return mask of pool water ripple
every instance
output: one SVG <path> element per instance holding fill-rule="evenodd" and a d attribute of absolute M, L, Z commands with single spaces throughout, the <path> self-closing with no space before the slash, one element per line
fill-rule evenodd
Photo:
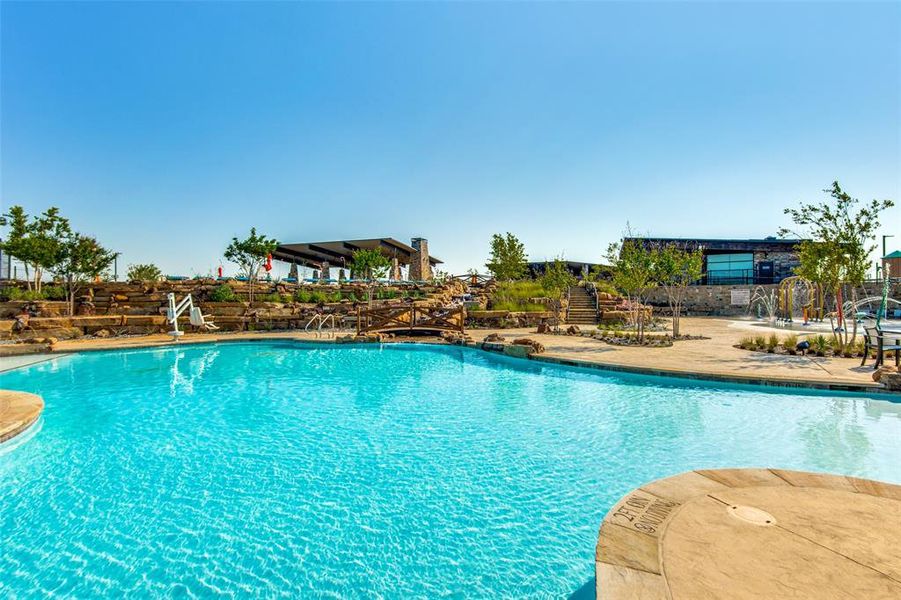
<path fill-rule="evenodd" d="M 878 398 L 790 392 L 594 372 L 506 359 L 469 349 L 414 346 L 327 347 L 282 343 L 234 344 L 69 356 L 1 375 L 0 387 L 40 393 L 46 401 L 43 429 L 32 439 L 0 457 L 0 596 L 120 597 L 124 595 L 175 597 L 257 596 L 390 597 L 567 597 L 591 581 L 597 529 L 605 512 L 624 492 L 648 480 L 695 468 L 765 466 L 834 472 L 901 482 L 901 406 Z"/>

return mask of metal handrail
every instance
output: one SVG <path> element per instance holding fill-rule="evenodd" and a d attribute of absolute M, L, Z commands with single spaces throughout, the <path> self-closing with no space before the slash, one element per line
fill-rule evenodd
<path fill-rule="evenodd" d="M 318 322 L 315 331 L 319 337 L 322 335 L 322 330 L 326 323 L 331 319 L 331 325 L 333 329 L 337 329 L 334 314 L 329 314 L 325 315 L 321 314 L 316 314 L 309 320 L 304 329 L 305 333 L 309 331 L 311 326 L 314 322 Z"/>

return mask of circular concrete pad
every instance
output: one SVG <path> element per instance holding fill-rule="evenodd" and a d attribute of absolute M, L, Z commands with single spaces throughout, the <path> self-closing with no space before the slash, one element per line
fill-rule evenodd
<path fill-rule="evenodd" d="M 22 433 L 37 421 L 44 407 L 44 403 L 41 397 L 30 393 L 4 390 L 0 390 L 0 444 Z"/>
<path fill-rule="evenodd" d="M 598 599 L 611 600 L 630 598 L 689 600 L 697 599 L 788 598 L 806 599 L 857 598 L 901 598 L 901 505 L 901 486 L 856 478 L 767 469 L 728 469 L 690 472 L 649 483 L 626 495 L 606 516 L 600 532 L 597 553 Z"/>

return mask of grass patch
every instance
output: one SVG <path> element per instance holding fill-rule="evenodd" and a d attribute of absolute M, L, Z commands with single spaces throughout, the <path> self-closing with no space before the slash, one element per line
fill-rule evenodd
<path fill-rule="evenodd" d="M 513 312 L 542 312 L 549 309 L 546 305 L 531 301 L 535 298 L 545 297 L 545 292 L 540 283 L 531 280 L 518 281 L 499 283 L 496 290 L 490 299 L 489 306 L 490 310 L 505 310 Z"/>

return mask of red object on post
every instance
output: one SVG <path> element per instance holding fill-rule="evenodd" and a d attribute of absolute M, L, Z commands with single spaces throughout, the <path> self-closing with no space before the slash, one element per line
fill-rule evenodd
<path fill-rule="evenodd" d="M 264 267 L 267 272 L 271 271 L 272 269 L 272 256 L 270 252 L 267 256 L 267 259 Z"/>
<path fill-rule="evenodd" d="M 223 267 L 220 265 L 217 270 L 218 272 L 218 277 L 221 278 L 223 277 Z"/>

